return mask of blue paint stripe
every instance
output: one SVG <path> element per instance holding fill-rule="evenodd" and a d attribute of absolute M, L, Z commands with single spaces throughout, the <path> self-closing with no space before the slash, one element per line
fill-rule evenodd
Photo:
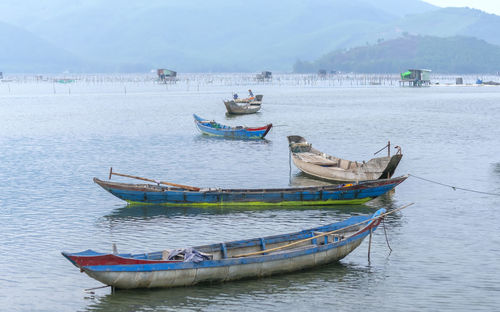
<path fill-rule="evenodd" d="M 233 138 L 256 139 L 260 139 L 267 131 L 267 129 L 250 131 L 244 128 L 238 128 L 227 126 L 218 123 L 214 123 L 218 126 L 215 127 L 211 124 L 206 124 L 200 123 L 204 121 L 207 122 L 211 122 L 198 117 L 200 116 L 193 115 L 195 119 L 195 123 L 199 130 L 204 133 L 211 135 L 221 136 Z"/>
<path fill-rule="evenodd" d="M 219 203 L 222 201 L 227 203 L 232 202 L 266 202 L 271 203 L 288 202 L 295 202 L 345 200 L 350 200 L 370 198 L 374 198 L 384 194 L 395 187 L 396 183 L 386 185 L 356 190 L 329 190 L 307 191 L 275 191 L 269 190 L 266 192 L 240 192 L 236 191 L 230 192 L 221 192 L 215 191 L 202 193 L 190 191 L 188 192 L 167 190 L 162 192 L 126 190 L 108 187 L 108 191 L 119 198 L 127 201 L 159 204 L 164 203 L 178 204 L 195 203 Z"/>
<path fill-rule="evenodd" d="M 229 266 L 268 262 L 273 261 L 287 259 L 312 254 L 338 248 L 353 242 L 364 239 L 369 234 L 369 230 L 354 237 L 335 243 L 331 243 L 327 245 L 322 245 L 318 246 L 312 245 L 310 248 L 297 251 L 292 251 L 287 253 L 273 254 L 252 257 L 238 258 L 231 258 L 219 260 L 208 260 L 197 263 L 190 262 L 172 263 L 144 264 L 132 265 L 114 265 L 92 266 L 84 267 L 86 270 L 100 272 L 146 272 L 201 268 L 208 268 Z"/>

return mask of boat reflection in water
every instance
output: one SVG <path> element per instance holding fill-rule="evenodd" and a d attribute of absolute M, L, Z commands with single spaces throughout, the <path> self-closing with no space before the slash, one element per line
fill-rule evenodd
<path fill-rule="evenodd" d="M 112 211 L 110 214 L 104 216 L 103 219 L 110 221 L 131 220 L 139 221 L 143 220 L 162 219 L 189 218 L 194 217 L 198 218 L 209 217 L 219 215 L 235 215 L 243 213 L 245 214 L 270 213 L 280 211 L 294 212 L 305 211 L 325 211 L 329 212 L 331 217 L 333 213 L 336 217 L 345 218 L 352 215 L 373 213 L 377 209 L 371 204 L 349 205 L 333 205 L 329 206 L 321 205 L 317 206 L 311 205 L 300 206 L 294 205 L 267 206 L 269 205 L 231 206 L 227 207 L 223 206 L 212 206 L 208 207 L 192 206 L 175 206 L 155 205 L 125 205 Z M 387 200 L 384 200 L 384 204 L 391 203 Z M 395 205 L 391 204 L 389 208 Z"/>

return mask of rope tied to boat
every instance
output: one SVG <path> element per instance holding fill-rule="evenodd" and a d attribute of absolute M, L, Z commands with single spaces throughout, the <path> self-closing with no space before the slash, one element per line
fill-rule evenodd
<path fill-rule="evenodd" d="M 386 230 L 385 219 L 382 219 L 383 229 L 384 227 L 384 232 L 386 240 L 387 245 L 390 251 L 389 255 L 391 252 L 392 254 L 392 249 L 389 244 L 387 232 Z"/>
<path fill-rule="evenodd" d="M 481 191 L 465 188 L 451 185 L 432 180 L 417 176 L 412 174 L 408 174 L 408 176 L 409 176 L 425 181 L 439 185 L 452 188 L 455 192 L 457 189 L 459 190 L 471 192 L 488 195 L 496 196 L 500 196 L 500 194 L 498 193 L 494 193 Z"/>
<path fill-rule="evenodd" d="M 388 150 L 389 155 L 390 153 L 390 141 L 387 142 L 389 143 L 382 148 L 373 154 L 375 155 L 379 153 L 385 149 L 387 148 Z"/>

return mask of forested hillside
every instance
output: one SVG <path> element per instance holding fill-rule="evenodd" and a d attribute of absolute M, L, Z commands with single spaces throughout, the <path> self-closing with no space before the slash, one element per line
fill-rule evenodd
<path fill-rule="evenodd" d="M 407 35 L 400 38 L 381 42 L 377 44 L 336 51 L 325 55 L 314 62 L 295 62 L 294 71 L 299 73 L 316 72 L 322 69 L 328 71 L 359 72 L 370 73 L 394 73 L 404 71 L 409 68 L 425 68 L 441 73 L 495 73 L 500 71 L 500 47 L 475 38 L 459 36 L 445 38 L 430 36 L 415 36 Z"/>

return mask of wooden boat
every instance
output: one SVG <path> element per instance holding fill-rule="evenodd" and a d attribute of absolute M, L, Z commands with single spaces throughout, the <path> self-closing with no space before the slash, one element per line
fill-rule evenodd
<path fill-rule="evenodd" d="M 348 182 L 374 180 L 392 177 L 402 157 L 401 149 L 398 146 L 398 151 L 395 155 L 383 157 L 374 158 L 366 162 L 359 162 L 342 159 L 323 153 L 315 149 L 301 136 L 294 135 L 288 137 L 290 151 L 294 164 L 303 172 L 311 176 L 326 180 Z M 386 147 L 390 150 L 390 142 Z"/>
<path fill-rule="evenodd" d="M 199 205 L 309 205 L 354 204 L 361 204 L 386 193 L 394 188 L 408 177 L 402 176 L 397 178 L 348 184 L 291 188 L 245 189 L 200 188 L 164 182 L 158 182 L 154 184 L 135 184 L 106 181 L 94 178 L 94 182 L 115 196 L 132 204 L 148 204 L 187 205 L 191 206 Z M 155 181 L 147 179 L 140 178 L 147 181 Z M 167 184 L 165 187 L 159 184 Z M 177 185 L 172 187 L 167 185 Z M 131 177 L 135 176 L 121 175 Z"/>
<path fill-rule="evenodd" d="M 272 123 L 262 127 L 255 127 L 255 128 L 239 126 L 234 127 L 223 125 L 214 121 L 206 120 L 194 114 L 193 113 L 194 120 L 196 125 L 200 131 L 204 134 L 218 136 L 222 136 L 227 138 L 250 139 L 261 139 L 265 137 L 272 127 Z"/>
<path fill-rule="evenodd" d="M 200 283 L 213 282 L 223 282 L 246 278 L 260 277 L 301 270 L 337 261 L 345 257 L 362 243 L 363 239 L 375 231 L 384 216 L 385 209 L 380 209 L 372 215 L 352 217 L 344 221 L 287 234 L 198 246 L 181 250 L 167 250 L 148 253 L 132 254 L 101 253 L 90 250 L 77 253 L 62 252 L 62 255 L 89 276 L 105 284 L 120 289 L 188 286 Z"/>
<path fill-rule="evenodd" d="M 223 101 L 229 114 L 246 114 L 255 113 L 261 109 L 262 99 L 263 95 L 256 95 L 254 99 L 240 99 Z"/>

